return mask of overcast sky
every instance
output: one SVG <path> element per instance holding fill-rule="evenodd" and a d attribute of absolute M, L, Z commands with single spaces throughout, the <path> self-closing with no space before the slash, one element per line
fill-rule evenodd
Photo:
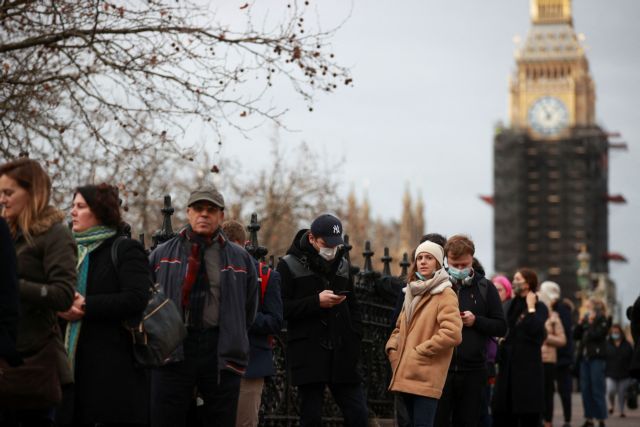
<path fill-rule="evenodd" d="M 428 230 L 450 235 L 460 232 L 470 234 L 477 244 L 477 254 L 489 272 L 493 272 L 493 209 L 478 199 L 478 195 L 493 193 L 492 129 L 497 121 L 508 122 L 508 77 L 514 69 L 514 36 L 525 37 L 530 26 L 529 0 L 422 0 L 410 1 L 354 0 L 350 17 L 334 38 L 334 49 L 342 64 L 351 67 L 355 86 L 317 99 L 313 113 L 308 112 L 305 104 L 285 92 L 273 96 L 276 104 L 291 108 L 285 119 L 286 124 L 297 132 L 281 132 L 281 139 L 291 146 L 305 141 L 333 158 L 346 158 L 345 169 L 334 172 L 344 178 L 340 190 L 345 194 L 353 187 L 359 196 L 368 194 L 374 216 L 400 219 L 403 188 L 408 184 L 414 194 L 420 192 L 425 202 Z M 626 152 L 610 152 L 610 193 L 624 195 L 629 202 L 625 205 L 612 205 L 609 209 L 610 250 L 624 254 L 629 260 L 628 264 L 611 263 L 610 269 L 624 307 L 632 303 L 639 293 L 638 278 L 640 259 L 635 251 L 640 237 L 640 40 L 640 0 L 575 0 L 573 4 L 574 26 L 577 33 L 583 33 L 597 94 L 596 114 L 598 123 L 607 130 L 621 132 L 630 149 Z M 245 159 L 252 152 L 250 164 L 260 166 L 267 158 L 272 127 L 266 126 L 252 133 L 249 141 L 238 139 L 229 129 L 228 137 L 234 140 L 223 147 L 222 156 Z M 344 0 L 322 0 L 317 6 L 320 22 L 328 27 L 343 19 L 352 6 Z"/>

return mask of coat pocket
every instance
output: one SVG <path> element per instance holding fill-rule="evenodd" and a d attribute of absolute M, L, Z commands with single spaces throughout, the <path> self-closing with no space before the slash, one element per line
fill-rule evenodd
<path fill-rule="evenodd" d="M 433 357 L 422 355 L 415 350 L 415 348 L 411 348 L 406 355 L 406 359 L 403 365 L 402 370 L 406 372 L 405 377 L 410 380 L 423 381 L 429 376 L 426 373 L 430 368 L 433 362 Z"/>

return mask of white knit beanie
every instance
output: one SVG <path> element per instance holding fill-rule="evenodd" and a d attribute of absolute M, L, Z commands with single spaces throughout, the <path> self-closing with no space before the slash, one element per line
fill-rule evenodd
<path fill-rule="evenodd" d="M 444 249 L 439 245 L 433 242 L 429 241 L 425 241 L 418 246 L 415 252 L 414 260 L 415 258 L 416 260 L 419 254 L 425 252 L 431 254 L 438 262 L 440 266 L 443 266 L 444 253 Z"/>

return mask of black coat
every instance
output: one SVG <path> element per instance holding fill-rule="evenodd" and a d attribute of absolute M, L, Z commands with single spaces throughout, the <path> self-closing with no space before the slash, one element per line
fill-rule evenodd
<path fill-rule="evenodd" d="M 624 379 L 629 377 L 629 370 L 633 354 L 633 349 L 630 343 L 623 338 L 620 345 L 615 347 L 615 343 L 611 339 L 607 341 L 606 365 L 606 369 L 605 373 L 606 377 L 616 380 Z"/>
<path fill-rule="evenodd" d="M 634 342 L 634 350 L 630 370 L 630 375 L 640 381 L 640 297 L 638 297 L 631 309 L 630 316 L 630 321 L 631 331 Z"/>
<path fill-rule="evenodd" d="M 548 310 L 543 303 L 537 301 L 535 313 L 528 313 L 526 304 L 523 297 L 517 297 L 504 303 L 504 306 L 509 328 L 507 335 L 499 347 L 497 362 L 499 366 L 499 372 L 497 376 L 492 405 L 494 413 L 500 413 L 511 412 L 515 414 L 542 413 L 544 408 L 543 366 L 541 354 L 541 346 L 545 338 L 545 322 L 548 317 Z"/>
<path fill-rule="evenodd" d="M 334 261 L 330 263 L 321 258 L 308 242 L 306 230 L 301 230 L 297 234 L 288 252 L 293 257 L 306 260 L 309 267 L 303 277 L 296 277 L 284 259 L 279 262 L 277 269 L 281 276 L 284 317 L 287 322 L 287 363 L 293 385 L 298 385 L 319 382 L 348 383 L 356 383 L 362 380 L 356 369 L 360 350 L 361 332 L 361 320 L 358 306 L 353 290 L 353 278 L 350 272 L 348 261 L 339 254 Z M 318 294 L 326 289 L 351 291 L 344 302 L 329 309 L 320 308 Z"/>
<path fill-rule="evenodd" d="M 471 311 L 476 317 L 474 324 L 470 327 L 464 326 L 462 330 L 462 343 L 454 349 L 453 356 L 448 371 L 462 371 L 485 370 L 487 361 L 486 352 L 488 340 L 493 337 L 503 337 L 508 329 L 499 295 L 494 285 L 484 277 L 481 271 L 475 271 L 471 283 L 467 285 L 454 285 L 458 299 L 460 312 Z M 486 290 L 480 290 L 481 285 Z"/>
<path fill-rule="evenodd" d="M 73 409 L 75 423 L 137 423 L 144 424 L 148 423 L 149 387 L 148 372 L 134 365 L 131 334 L 123 327 L 123 321 L 134 318 L 144 310 L 150 297 L 149 290 L 152 283 L 147 257 L 140 243 L 130 239 L 121 240 L 118 249 L 118 262 L 117 271 L 112 262 L 111 247 L 115 238 L 111 237 L 89 255 L 89 268 L 86 292 L 86 307 L 77 346 L 74 375 L 75 379 Z"/>
<path fill-rule="evenodd" d="M 586 318 L 576 325 L 573 338 L 580 341 L 579 345 L 578 356 L 581 360 L 598 359 L 605 359 L 607 350 L 606 340 L 611 324 L 610 320 L 602 315 L 598 315 L 591 324 Z"/>
<path fill-rule="evenodd" d="M 17 265 L 16 254 L 12 238 L 6 221 L 0 217 L 0 358 L 5 359 L 9 363 L 13 365 L 20 363 L 21 359 L 16 350 L 16 341 L 17 327 L 19 315 L 19 303 L 17 273 Z"/>

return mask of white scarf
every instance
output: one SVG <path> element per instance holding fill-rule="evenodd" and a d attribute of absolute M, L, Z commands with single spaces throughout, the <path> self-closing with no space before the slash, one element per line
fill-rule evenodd
<path fill-rule="evenodd" d="M 412 281 L 405 287 L 405 298 L 403 307 L 404 309 L 408 324 L 410 324 L 412 319 L 413 313 L 416 307 L 424 294 L 428 293 L 432 295 L 441 293 L 448 287 L 452 286 L 449 280 L 448 274 L 444 268 L 442 268 L 434 273 L 433 277 L 425 281 L 421 280 Z"/>

